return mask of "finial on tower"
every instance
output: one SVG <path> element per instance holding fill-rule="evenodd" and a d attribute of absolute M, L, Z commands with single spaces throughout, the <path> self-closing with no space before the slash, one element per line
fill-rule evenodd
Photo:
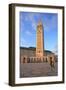
<path fill-rule="evenodd" d="M 41 18 L 38 22 L 38 26 L 42 25 L 42 21 Z"/>

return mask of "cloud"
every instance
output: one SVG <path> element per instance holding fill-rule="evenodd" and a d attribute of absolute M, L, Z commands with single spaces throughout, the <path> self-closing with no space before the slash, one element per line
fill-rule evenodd
<path fill-rule="evenodd" d="M 29 21 L 32 28 L 31 30 L 36 30 L 36 27 L 37 23 L 35 19 L 36 17 L 38 19 L 39 18 L 39 14 L 35 13 L 26 13 L 25 16 L 24 20 L 25 20 L 28 25 L 28 23 Z"/>
<path fill-rule="evenodd" d="M 32 22 L 32 26 L 33 30 L 36 30 L 36 25 L 38 25 L 34 22 Z"/>
<path fill-rule="evenodd" d="M 53 49 L 53 51 L 57 56 L 58 54 L 58 46 L 57 43 Z"/>
<path fill-rule="evenodd" d="M 19 42 L 25 43 L 27 41 L 23 38 L 19 40 L 21 41 Z"/>
<path fill-rule="evenodd" d="M 29 31 L 26 31 L 25 33 L 30 36 L 33 34 Z"/>
<path fill-rule="evenodd" d="M 32 14 L 28 14 L 30 15 L 28 16 L 31 23 L 32 30 L 36 30 L 36 23 L 35 18 L 35 14 L 31 13 Z"/>
<path fill-rule="evenodd" d="M 24 21 L 26 21 L 27 25 L 29 21 L 32 28 L 31 30 L 36 30 L 36 26 L 37 26 L 37 24 L 40 19 L 42 22 L 44 27 L 44 30 L 48 31 L 56 29 L 57 26 L 57 15 L 54 14 L 52 14 L 51 13 L 49 14 L 49 13 L 44 13 L 44 14 L 43 13 L 34 13 L 34 12 L 30 12 L 30 13 L 29 12 L 25 12 L 21 15 L 21 20 L 23 20 L 24 19 Z M 23 26 L 22 27 L 24 27 L 25 25 L 23 25 L 23 21 L 22 24 Z M 25 24 L 25 23 L 24 24 Z"/>
<path fill-rule="evenodd" d="M 29 46 L 26 39 L 24 38 L 23 37 L 20 41 L 20 46 L 24 47 L 28 47 Z"/>
<path fill-rule="evenodd" d="M 45 23 L 43 25 L 46 31 L 54 30 L 57 29 L 57 16 L 56 15 L 52 15 L 52 17 L 50 18 L 46 17 L 45 19 Z"/>

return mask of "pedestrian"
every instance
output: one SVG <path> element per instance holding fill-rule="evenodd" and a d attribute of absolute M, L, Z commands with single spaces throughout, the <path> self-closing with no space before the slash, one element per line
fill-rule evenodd
<path fill-rule="evenodd" d="M 51 69 L 53 67 L 54 69 L 54 60 L 53 62 L 52 57 L 50 57 L 50 63 Z"/>

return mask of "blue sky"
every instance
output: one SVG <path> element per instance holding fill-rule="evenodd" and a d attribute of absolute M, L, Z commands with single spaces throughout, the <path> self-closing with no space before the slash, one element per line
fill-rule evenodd
<path fill-rule="evenodd" d="M 58 38 L 58 20 L 57 22 L 58 18 L 58 15 L 55 13 L 43 13 L 29 12 L 20 12 L 20 18 L 19 16 L 20 22 L 20 34 L 19 32 L 20 36 L 19 34 L 20 38 L 20 47 L 36 47 L 36 32 L 37 28 L 36 28 L 39 21 L 41 20 L 43 24 L 44 30 L 44 47 L 46 50 L 50 50 L 53 51 L 54 49 L 57 50 L 57 46 L 58 40 L 57 42 Z"/>

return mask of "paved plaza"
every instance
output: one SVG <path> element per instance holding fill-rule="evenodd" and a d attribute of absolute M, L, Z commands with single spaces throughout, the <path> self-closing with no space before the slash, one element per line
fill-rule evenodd
<path fill-rule="evenodd" d="M 57 62 L 55 62 L 54 67 L 51 67 L 49 63 L 47 62 L 43 62 L 45 63 L 22 63 L 20 66 L 20 76 L 21 78 L 24 77 L 22 78 L 27 77 L 34 77 L 47 76 L 57 76 L 58 71 L 58 67 Z"/>

